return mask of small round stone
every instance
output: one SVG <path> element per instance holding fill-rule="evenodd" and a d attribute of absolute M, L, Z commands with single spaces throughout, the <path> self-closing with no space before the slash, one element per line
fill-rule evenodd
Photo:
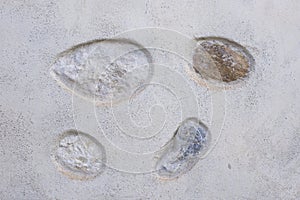
<path fill-rule="evenodd" d="M 97 103 L 115 103 L 127 99 L 134 90 L 144 84 L 149 82 L 152 76 L 151 56 L 149 52 L 138 44 L 132 41 L 124 39 L 108 39 L 104 40 L 99 40 L 78 45 L 60 54 L 57 59 L 50 68 L 50 72 L 53 78 L 61 85 L 65 88 L 81 97 L 94 101 Z"/>
<path fill-rule="evenodd" d="M 104 147 L 93 137 L 88 134 L 75 130 L 68 130 L 61 135 L 58 140 L 55 146 L 54 150 L 52 154 L 52 158 L 55 163 L 60 171 L 64 174 L 73 179 L 85 180 L 90 179 L 95 177 L 103 171 L 105 167 L 106 157 Z"/>
<path fill-rule="evenodd" d="M 203 78 L 216 80 L 227 83 L 231 82 L 248 77 L 250 72 L 254 66 L 254 60 L 252 56 L 246 48 L 239 44 L 233 41 L 224 38 L 214 37 L 207 37 L 205 38 L 199 38 L 193 59 L 194 64 L 194 68 Z"/>

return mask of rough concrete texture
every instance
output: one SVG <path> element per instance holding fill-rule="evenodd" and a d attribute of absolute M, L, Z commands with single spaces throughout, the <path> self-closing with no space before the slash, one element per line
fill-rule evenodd
<path fill-rule="evenodd" d="M 1 49 L 0 66 L 0 199 L 182 199 L 300 199 L 300 93 L 299 89 L 300 79 L 300 45 L 299 41 L 300 29 L 300 2 L 295 0 L 204 1 L 200 0 L 182 1 L 100 1 L 96 0 L 60 1 L 16 1 L 2 0 L 0 4 Z M 137 89 L 130 99 L 114 105 L 97 106 L 63 89 L 50 75 L 49 69 L 58 54 L 78 44 L 97 39 L 116 37 L 120 34 L 141 43 L 147 47 L 155 62 L 153 78 L 147 87 Z M 251 54 L 255 60 L 255 68 L 241 84 L 233 85 L 224 89 L 207 87 L 207 84 L 191 71 L 190 41 L 194 38 L 208 36 L 224 37 L 243 45 Z M 211 130 L 212 145 L 210 150 L 191 170 L 174 180 L 162 180 L 155 171 L 155 165 L 167 142 L 171 139 L 179 124 L 187 117 L 197 117 Z M 73 180 L 61 173 L 51 159 L 51 152 L 59 135 L 68 129 L 77 129 L 92 136 L 104 146 L 106 153 L 106 167 L 101 174 L 90 180 Z M 143 40 L 143 34 L 151 32 L 146 27 L 160 28 L 157 33 L 148 35 L 154 40 Z M 142 34 L 138 31 L 131 32 L 130 36 L 123 32 L 136 29 L 147 30 Z M 167 38 L 163 33 L 167 28 L 172 34 Z M 175 51 L 166 51 L 172 44 Z M 180 34 L 183 39 L 177 40 Z"/>

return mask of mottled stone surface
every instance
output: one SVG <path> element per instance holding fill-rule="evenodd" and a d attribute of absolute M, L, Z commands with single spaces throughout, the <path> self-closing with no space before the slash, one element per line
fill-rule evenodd
<path fill-rule="evenodd" d="M 196 118 L 188 118 L 181 123 L 175 133 L 172 139 L 159 160 L 156 167 L 159 176 L 166 178 L 176 178 L 192 169 L 202 156 L 205 154 L 209 147 L 211 136 L 209 131 L 207 127 L 201 122 Z"/>
<path fill-rule="evenodd" d="M 225 38 L 215 37 L 205 37 L 197 39 L 198 43 L 195 51 L 194 60 L 194 69 L 199 72 L 202 77 L 208 79 L 213 79 L 227 83 L 235 81 L 240 79 L 244 79 L 248 77 L 250 72 L 254 70 L 254 59 L 247 49 L 241 45 L 233 41 L 229 40 Z M 200 52 L 198 48 L 201 48 Z"/>
<path fill-rule="evenodd" d="M 151 79 L 152 73 L 151 62 L 151 56 L 147 50 L 133 41 L 122 39 L 107 39 L 105 40 L 98 40 L 78 45 L 58 55 L 57 59 L 51 67 L 50 72 L 56 80 L 70 91 L 85 98 L 89 99 L 98 103 L 104 103 L 117 102 L 129 98 L 129 95 L 138 87 L 149 82 Z"/>
<path fill-rule="evenodd" d="M 57 165 L 59 171 L 66 175 L 72 179 L 86 180 L 94 178 L 101 173 L 102 173 L 105 168 L 106 156 L 105 150 L 101 143 L 94 138 L 88 134 L 81 132 L 77 130 L 67 130 L 59 137 L 57 142 L 55 143 L 52 155 L 53 162 Z"/>

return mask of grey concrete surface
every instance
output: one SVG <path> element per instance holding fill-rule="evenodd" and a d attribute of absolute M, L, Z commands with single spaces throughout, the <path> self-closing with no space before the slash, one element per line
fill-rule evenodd
<path fill-rule="evenodd" d="M 0 199 L 6 200 L 15 199 L 188 199 L 300 199 L 300 88 L 300 59 L 300 23 L 300 0 L 269 0 L 205 1 L 201 0 L 181 1 L 106 1 L 102 0 L 54 1 L 16 1 L 2 0 L 0 4 L 0 42 L 1 46 L 0 71 Z M 136 40 L 149 49 L 155 62 L 153 78 L 146 88 L 128 100 L 115 105 L 96 105 L 65 90 L 50 76 L 49 69 L 58 54 L 75 45 L 97 39 L 121 37 L 119 36 Z M 215 36 L 231 39 L 246 47 L 255 59 L 255 68 L 243 83 L 223 90 L 212 89 L 190 74 L 191 56 L 194 37 Z M 197 117 L 208 126 L 212 134 L 211 150 L 188 172 L 174 180 L 162 180 L 155 172 L 155 164 L 164 146 L 172 137 L 179 124 L 187 117 Z M 64 131 L 75 128 L 96 138 L 105 148 L 107 157 L 106 166 L 102 173 L 90 180 L 74 180 L 59 171 L 51 158 L 51 151 L 55 146 L 57 139 Z"/>

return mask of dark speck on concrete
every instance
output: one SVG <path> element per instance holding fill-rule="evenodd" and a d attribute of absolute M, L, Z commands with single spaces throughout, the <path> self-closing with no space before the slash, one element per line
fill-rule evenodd
<path fill-rule="evenodd" d="M 231 169 L 231 166 L 228 162 L 228 169 Z"/>

